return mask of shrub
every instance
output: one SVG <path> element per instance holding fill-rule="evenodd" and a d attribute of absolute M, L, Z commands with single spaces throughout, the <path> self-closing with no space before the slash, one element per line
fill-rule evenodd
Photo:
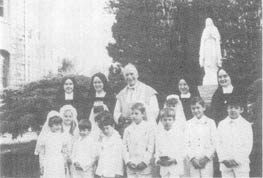
<path fill-rule="evenodd" d="M 14 138 L 26 131 L 30 127 L 35 131 L 40 130 L 41 125 L 45 122 L 47 113 L 52 109 L 57 108 L 55 100 L 57 92 L 61 84 L 62 77 L 53 77 L 34 82 L 29 83 L 20 88 L 14 89 L 9 88 L 4 91 L 2 96 L 4 104 L 1 108 L 2 112 L 0 116 L 0 132 L 3 133 L 8 132 L 12 134 Z M 83 76 L 74 76 L 79 86 L 79 90 L 85 98 L 87 96 L 90 82 L 90 78 Z"/>

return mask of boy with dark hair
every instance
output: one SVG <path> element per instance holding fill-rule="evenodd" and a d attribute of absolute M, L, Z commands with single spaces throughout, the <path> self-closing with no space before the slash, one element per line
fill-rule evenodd
<path fill-rule="evenodd" d="M 222 177 L 249 177 L 249 173 L 250 169 L 249 164 L 250 163 L 249 156 L 251 152 L 253 143 L 253 137 L 251 124 L 245 119 L 240 115 L 244 110 L 243 101 L 241 97 L 233 95 L 229 100 L 227 109 L 228 115 L 226 118 L 219 123 L 217 131 L 217 151 L 219 159 L 220 165 L 220 170 L 222 174 Z"/>
<path fill-rule="evenodd" d="M 215 151 L 216 143 L 216 126 L 215 121 L 211 119 L 204 115 L 205 107 L 205 103 L 201 97 L 194 97 L 191 101 L 191 110 L 193 114 L 193 118 L 187 121 L 186 132 L 186 136 L 187 154 L 190 160 L 190 177 L 213 177 L 213 159 Z"/>
<path fill-rule="evenodd" d="M 83 119 L 79 121 L 79 126 L 78 124 L 79 130 L 79 134 L 80 138 L 73 144 L 72 157 L 73 167 L 74 165 L 73 173 L 73 177 L 76 178 L 80 178 L 89 177 L 93 178 L 94 176 L 94 167 L 97 157 L 97 151 L 98 147 L 92 135 L 90 134 L 92 126 L 90 121 L 86 119 Z"/>
<path fill-rule="evenodd" d="M 96 176 L 97 175 L 101 177 L 115 177 L 115 178 L 123 176 L 123 159 L 122 152 L 123 146 L 121 138 L 119 134 L 114 128 L 114 122 L 113 117 L 111 113 L 107 111 L 105 111 L 101 113 L 94 119 L 98 120 L 100 129 L 102 130 L 103 134 L 99 140 L 99 155 L 98 164 L 96 172 Z"/>
<path fill-rule="evenodd" d="M 82 119 L 81 121 L 80 119 L 78 126 L 80 131 L 81 130 L 85 130 L 86 129 L 90 131 L 92 128 L 91 122 L 90 121 L 86 119 Z"/>

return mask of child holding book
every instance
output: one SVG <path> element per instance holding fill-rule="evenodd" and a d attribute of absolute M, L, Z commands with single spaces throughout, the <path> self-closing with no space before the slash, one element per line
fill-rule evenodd
<path fill-rule="evenodd" d="M 245 119 L 241 115 L 244 109 L 243 102 L 241 97 L 237 95 L 234 95 L 230 97 L 228 104 L 227 109 L 228 116 L 223 120 L 219 123 L 217 131 L 217 151 L 220 164 L 220 169 L 223 178 L 226 177 L 240 178 L 249 177 L 249 173 L 250 169 L 249 164 L 250 163 L 249 156 L 251 152 L 253 143 L 253 137 L 251 124 Z"/>
<path fill-rule="evenodd" d="M 178 178 L 182 175 L 184 174 L 184 165 L 183 161 L 185 156 L 184 149 L 185 151 L 184 142 L 184 133 L 181 128 L 179 128 L 180 125 L 175 124 L 176 117 L 175 110 L 171 108 L 165 108 L 160 111 L 160 121 L 163 127 L 160 130 L 159 128 L 156 136 L 155 149 L 155 160 L 156 164 L 160 166 L 160 174 L 162 178 Z"/>
<path fill-rule="evenodd" d="M 153 128 L 151 124 L 146 121 L 145 106 L 141 103 L 134 103 L 131 108 L 132 112 L 131 114 L 132 124 L 125 129 L 124 134 L 123 140 L 125 148 L 124 151 L 124 157 L 125 163 L 127 167 L 127 177 L 129 178 L 152 177 L 151 173 L 152 169 L 151 163 L 153 159 L 154 145 L 154 132 L 155 128 Z"/>
<path fill-rule="evenodd" d="M 211 119 L 204 115 L 205 107 L 205 103 L 201 97 L 194 97 L 191 101 L 191 109 L 194 116 L 193 118 L 187 121 L 186 132 L 186 138 L 187 154 L 189 158 L 190 162 L 190 177 L 213 177 L 213 159 L 215 151 L 216 143 L 215 138 L 216 140 L 216 126 L 215 121 Z"/>

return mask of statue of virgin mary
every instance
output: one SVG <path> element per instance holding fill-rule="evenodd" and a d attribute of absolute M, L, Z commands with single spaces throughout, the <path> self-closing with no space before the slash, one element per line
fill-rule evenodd
<path fill-rule="evenodd" d="M 206 24 L 202 34 L 200 47 L 199 56 L 199 61 L 200 67 L 204 67 L 205 74 L 203 80 L 203 85 L 218 85 L 217 77 L 217 73 L 218 67 L 222 66 L 222 60 L 220 42 L 220 36 L 219 32 L 217 28 L 214 24 L 212 19 L 211 18 L 207 18 L 206 20 Z"/>

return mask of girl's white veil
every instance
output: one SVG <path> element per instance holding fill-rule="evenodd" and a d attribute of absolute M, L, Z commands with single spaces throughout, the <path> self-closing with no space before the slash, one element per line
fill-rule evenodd
<path fill-rule="evenodd" d="M 51 118 L 55 116 L 61 117 L 59 112 L 58 112 L 54 110 L 53 110 L 51 111 L 47 114 L 46 122 L 45 120 L 45 122 L 37 139 L 36 147 L 35 150 L 34 154 L 36 155 L 40 155 L 39 154 L 41 151 L 41 144 L 42 142 L 46 137 L 50 131 L 50 129 L 48 125 L 48 123 L 50 119 Z"/>
<path fill-rule="evenodd" d="M 186 118 L 184 112 L 182 103 L 178 95 L 172 94 L 173 95 L 168 95 L 166 98 L 166 100 L 171 99 L 173 98 L 177 100 L 178 102 L 175 109 L 176 115 L 176 122 L 179 122 L 183 124 L 183 126 L 186 121 Z M 163 106 L 166 107 L 166 105 Z"/>
<path fill-rule="evenodd" d="M 72 119 L 73 122 L 72 127 L 74 127 L 73 129 L 73 133 L 71 133 L 75 136 L 77 136 L 79 132 L 78 125 L 77 114 L 77 110 L 71 105 L 65 105 L 61 107 L 59 112 L 64 122 L 64 113 L 68 110 L 70 110 L 71 111 L 73 116 Z"/>

